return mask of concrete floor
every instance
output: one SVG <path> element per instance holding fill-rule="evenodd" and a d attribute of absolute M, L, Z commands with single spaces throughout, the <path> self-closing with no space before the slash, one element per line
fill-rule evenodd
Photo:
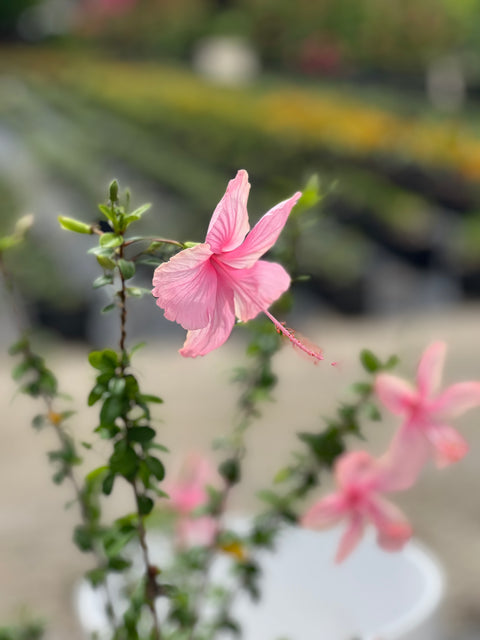
<path fill-rule="evenodd" d="M 232 509 L 250 512 L 257 506 L 255 491 L 268 485 L 275 471 L 289 460 L 289 451 L 296 446 L 295 432 L 319 427 L 322 415 L 330 414 L 338 397 L 344 397 L 350 383 L 362 376 L 357 357 L 359 349 L 368 346 L 384 357 L 395 351 L 402 359 L 400 372 L 412 376 L 421 350 L 433 339 L 446 339 L 450 345 L 444 381 L 448 382 L 480 378 L 480 306 L 470 306 L 454 310 L 438 311 L 423 315 L 356 321 L 330 316 L 295 327 L 325 349 L 327 361 L 315 367 L 286 346 L 275 360 L 280 377 L 275 402 L 265 407 L 263 416 L 249 434 L 249 453 L 242 486 L 233 497 Z M 15 620 L 23 606 L 48 622 L 48 640 L 80 640 L 82 636 L 72 611 L 72 587 L 92 561 L 78 552 L 71 542 L 71 526 L 78 521 L 75 506 L 65 511 L 64 506 L 72 497 L 68 486 L 53 486 L 45 453 L 56 445 L 50 431 L 33 432 L 29 420 L 42 409 L 33 400 L 15 394 L 15 386 L 10 378 L 11 358 L 2 354 L 0 364 L 2 445 L 0 451 L 0 622 Z M 398 497 L 398 502 L 410 517 L 418 537 L 443 563 L 448 580 L 448 589 L 442 612 L 446 640 L 480 638 L 480 497 L 480 408 L 457 421 L 472 448 L 466 460 L 444 471 L 428 468 L 413 491 Z M 156 343 L 139 352 L 134 362 L 146 391 L 162 395 L 166 403 L 158 408 L 160 440 L 172 449 L 172 462 L 186 450 L 208 448 L 214 436 L 227 432 L 235 411 L 235 388 L 227 382 L 231 370 L 243 356 L 238 339 L 232 338 L 225 347 L 197 360 L 183 360 L 177 353 L 180 343 Z M 47 351 L 48 360 L 62 382 L 62 389 L 74 397 L 74 406 L 81 407 L 71 423 L 77 438 L 91 440 L 90 433 L 95 424 L 95 410 L 81 408 L 93 379 L 83 347 L 57 345 Z M 393 432 L 394 421 L 371 424 L 367 430 L 371 451 L 381 453 Z M 112 511 L 127 511 L 130 498 L 116 483 Z M 104 448 L 101 442 L 87 457 L 87 467 L 102 465 Z M 12 332 L 2 317 L 2 338 Z M 329 366 L 330 361 L 339 361 L 338 367 Z"/>

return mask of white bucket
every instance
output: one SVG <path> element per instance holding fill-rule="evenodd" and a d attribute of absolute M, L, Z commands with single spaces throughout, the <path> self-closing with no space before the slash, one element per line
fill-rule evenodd
<path fill-rule="evenodd" d="M 275 552 L 263 552 L 260 559 L 263 570 L 261 585 L 262 598 L 258 606 L 243 595 L 237 599 L 233 612 L 242 624 L 244 640 L 438 640 L 440 633 L 437 614 L 444 591 L 444 577 L 437 561 L 417 542 L 411 542 L 399 553 L 386 553 L 377 547 L 374 536 L 367 536 L 351 556 L 342 565 L 335 565 L 333 560 L 341 529 L 320 533 L 291 527 L 280 536 Z M 75 591 L 75 606 L 81 623 L 88 635 L 95 631 L 102 637 L 108 637 L 108 627 L 100 590 L 95 590 L 83 581 Z M 151 535 L 152 557 L 161 564 L 166 545 Z M 221 579 L 225 565 L 220 561 L 214 569 L 214 578 Z M 111 585 L 113 592 L 120 590 L 114 580 Z"/>

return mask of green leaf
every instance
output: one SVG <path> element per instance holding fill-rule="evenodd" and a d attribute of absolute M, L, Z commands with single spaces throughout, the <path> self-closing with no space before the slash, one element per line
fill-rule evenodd
<path fill-rule="evenodd" d="M 100 414 L 101 426 L 104 426 L 114 424 L 116 419 L 120 417 L 124 414 L 126 408 L 125 403 L 122 398 L 115 396 L 108 396 L 104 402 Z"/>
<path fill-rule="evenodd" d="M 76 546 L 83 552 L 90 551 L 93 549 L 93 541 L 92 537 L 90 533 L 85 526 L 79 525 L 74 528 L 73 536 L 73 540 Z"/>
<path fill-rule="evenodd" d="M 98 207 L 101 213 L 110 221 L 115 224 L 117 220 L 117 216 L 115 212 L 112 207 L 106 205 L 100 204 Z"/>
<path fill-rule="evenodd" d="M 84 234 L 93 234 L 92 226 L 72 218 L 62 216 L 58 216 L 58 220 L 62 228 L 74 232 Z"/>
<path fill-rule="evenodd" d="M 27 338 L 26 337 L 22 337 L 22 338 L 10 346 L 8 352 L 10 356 L 16 355 L 28 348 L 29 343 Z"/>
<path fill-rule="evenodd" d="M 120 441 L 116 447 L 114 452 L 110 458 L 110 468 L 113 473 L 117 473 L 128 479 L 132 479 L 136 474 L 139 464 L 139 459 L 133 448 L 129 446 L 125 447 L 124 442 Z"/>
<path fill-rule="evenodd" d="M 380 361 L 371 350 L 363 349 L 360 354 L 360 359 L 363 366 L 366 371 L 370 373 L 375 373 L 381 370 L 382 366 Z"/>
<path fill-rule="evenodd" d="M 140 298 L 144 296 L 145 295 L 151 295 L 151 289 L 144 288 L 140 287 L 127 287 L 126 289 L 126 293 L 128 297 L 133 297 Z"/>
<path fill-rule="evenodd" d="M 322 198 L 320 191 L 320 182 L 317 174 L 313 174 L 310 178 L 302 191 L 302 194 L 295 207 L 294 206 L 293 215 L 297 214 L 311 208 L 320 202 Z"/>
<path fill-rule="evenodd" d="M 92 390 L 89 395 L 88 398 L 88 406 L 92 406 L 100 399 L 101 399 L 106 390 L 105 386 L 101 384 L 97 384 Z"/>
<path fill-rule="evenodd" d="M 299 439 L 303 441 L 310 449 L 320 464 L 323 464 L 331 467 L 336 459 L 345 449 L 342 439 L 336 427 L 330 427 L 325 432 L 317 434 L 305 433 L 298 434 Z"/>
<path fill-rule="evenodd" d="M 103 568 L 96 568 L 89 571 L 85 574 L 86 579 L 88 580 L 93 587 L 97 587 L 105 582 L 107 574 L 107 569 Z"/>
<path fill-rule="evenodd" d="M 231 458 L 226 460 L 220 464 L 218 469 L 220 474 L 226 481 L 230 485 L 236 484 L 240 481 L 241 477 L 241 472 L 239 460 L 235 458 Z"/>
<path fill-rule="evenodd" d="M 137 442 L 142 444 L 151 441 L 155 437 L 156 433 L 154 429 L 150 427 L 146 426 L 139 426 L 135 427 L 130 427 L 127 432 L 129 441 Z"/>
<path fill-rule="evenodd" d="M 145 463 L 151 472 L 156 478 L 158 481 L 162 481 L 165 476 L 165 469 L 163 464 L 158 458 L 151 456 L 147 456 L 145 459 Z"/>
<path fill-rule="evenodd" d="M 100 238 L 99 243 L 101 247 L 113 249 L 123 244 L 124 240 L 122 236 L 112 232 L 104 233 Z"/>
<path fill-rule="evenodd" d="M 289 467 L 284 467 L 279 470 L 275 475 L 273 480 L 274 484 L 279 484 L 284 482 L 288 480 L 292 475 L 292 469 Z"/>
<path fill-rule="evenodd" d="M 140 342 L 133 346 L 129 354 L 131 358 L 136 352 L 145 347 L 147 343 L 145 342 Z"/>
<path fill-rule="evenodd" d="M 121 396 L 124 394 L 126 386 L 126 381 L 124 377 L 112 377 L 109 382 L 108 389 L 112 396 Z"/>
<path fill-rule="evenodd" d="M 105 350 L 93 351 L 89 353 L 88 359 L 91 366 L 101 371 L 105 371 L 110 372 L 116 369 L 119 363 L 117 353 L 110 349 L 103 349 Z"/>
<path fill-rule="evenodd" d="M 366 395 L 364 396 L 371 394 L 373 390 L 373 386 L 371 383 L 361 382 L 357 382 L 359 383 L 354 383 L 352 386 L 352 390 L 360 395 Z"/>
<path fill-rule="evenodd" d="M 118 259 L 117 263 L 124 280 L 127 280 L 131 278 L 135 275 L 135 266 L 134 262 L 123 259 Z"/>
<path fill-rule="evenodd" d="M 93 288 L 99 288 L 104 286 L 107 285 L 113 284 L 113 275 L 109 273 L 110 274 L 105 274 L 95 279 L 93 283 Z"/>
<path fill-rule="evenodd" d="M 40 429 L 46 425 L 47 423 L 46 416 L 42 414 L 39 414 L 34 417 L 32 421 L 32 426 L 36 429 Z"/>
<path fill-rule="evenodd" d="M 108 313 L 116 308 L 116 304 L 114 303 L 110 303 L 101 309 L 101 313 L 104 314 Z"/>
<path fill-rule="evenodd" d="M 132 222 L 139 220 L 143 215 L 145 213 L 151 208 L 151 203 L 147 203 L 143 205 L 142 205 L 130 213 L 125 216 L 125 221 L 127 225 L 131 223 Z"/>
<path fill-rule="evenodd" d="M 388 358 L 388 359 L 383 368 L 389 370 L 394 368 L 398 365 L 399 361 L 400 361 L 398 356 L 397 355 L 393 355 Z"/>
<path fill-rule="evenodd" d="M 115 474 L 109 473 L 104 479 L 102 483 L 102 492 L 106 495 L 110 495 L 112 491 L 115 479 Z"/>
<path fill-rule="evenodd" d="M 153 500 L 147 496 L 139 495 L 137 501 L 139 513 L 142 515 L 148 515 L 152 511 L 154 504 Z"/>
<path fill-rule="evenodd" d="M 102 268 L 111 270 L 115 268 L 116 264 L 114 260 L 109 256 L 105 255 L 96 255 L 96 257 L 97 261 Z"/>
<path fill-rule="evenodd" d="M 138 398 L 139 403 L 152 403 L 161 404 L 163 403 L 163 399 L 155 395 L 147 394 L 140 394 Z"/>
<path fill-rule="evenodd" d="M 123 571 L 131 566 L 131 561 L 118 556 L 109 558 L 108 562 L 108 566 L 110 570 L 119 572 Z"/>

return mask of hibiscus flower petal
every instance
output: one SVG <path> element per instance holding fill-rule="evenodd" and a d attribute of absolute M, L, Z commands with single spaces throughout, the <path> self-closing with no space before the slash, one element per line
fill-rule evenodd
<path fill-rule="evenodd" d="M 376 474 L 377 468 L 377 461 L 367 452 L 362 450 L 360 451 L 354 451 L 346 453 L 339 457 L 335 465 L 335 478 L 338 486 L 342 488 L 361 483 L 362 486 L 369 482 Z"/>
<path fill-rule="evenodd" d="M 450 386 L 438 396 L 430 406 L 432 412 L 438 417 L 447 420 L 458 416 L 475 407 L 480 405 L 480 382 L 475 381 L 458 383 Z"/>
<path fill-rule="evenodd" d="M 244 170 L 240 170 L 234 179 L 229 182 L 226 192 L 213 213 L 207 232 L 206 240 L 214 253 L 219 253 L 233 250 L 241 244 L 250 228 L 247 209 L 247 203 L 250 187 L 248 180 L 248 173 Z"/>
<path fill-rule="evenodd" d="M 313 504 L 300 521 L 301 526 L 311 529 L 322 530 L 336 525 L 345 516 L 345 503 L 342 496 L 338 494 L 332 494 Z"/>
<path fill-rule="evenodd" d="M 376 377 L 375 386 L 375 390 L 382 404 L 393 413 L 397 415 L 402 415 L 408 412 L 417 399 L 417 393 L 409 383 L 402 379 L 389 374 L 382 373 Z"/>
<path fill-rule="evenodd" d="M 364 531 L 364 522 L 362 518 L 356 514 L 351 517 L 350 522 L 340 541 L 335 558 L 335 563 L 341 563 L 349 556 L 362 539 Z"/>
<path fill-rule="evenodd" d="M 182 349 L 179 351 L 182 356 L 189 357 L 194 357 L 203 355 L 220 346 L 227 340 L 233 328 L 235 321 L 233 291 L 227 286 L 219 280 L 217 284 L 217 288 L 215 304 L 210 322 L 206 327 L 196 330 L 192 330 L 187 333 L 187 338 Z"/>
<path fill-rule="evenodd" d="M 435 459 L 438 467 L 442 468 L 460 460 L 465 456 L 469 449 L 468 444 L 458 431 L 447 425 L 432 424 L 428 428 L 426 432 L 427 437 L 432 444 L 435 450 Z"/>
<path fill-rule="evenodd" d="M 435 342 L 424 351 L 418 366 L 416 378 L 419 392 L 422 397 L 427 397 L 437 390 L 440 384 L 445 356 L 446 350 L 446 344 L 443 342 Z"/>
<path fill-rule="evenodd" d="M 402 511 L 395 505 L 389 501 L 377 495 L 376 497 L 371 499 L 368 509 L 368 515 L 377 530 L 377 543 L 384 549 L 388 551 L 399 551 L 412 536 L 412 528 Z"/>
<path fill-rule="evenodd" d="M 384 492 L 403 491 L 414 485 L 420 473 L 430 456 L 432 447 L 423 430 L 411 425 L 405 424 L 397 430 L 386 453 L 378 459 L 378 490 Z"/>
<path fill-rule="evenodd" d="M 257 316 L 261 311 L 265 310 L 289 288 L 291 280 L 289 275 L 280 264 L 263 261 L 258 261 L 251 269 L 237 270 L 223 265 L 219 277 L 225 276 L 234 292 L 235 314 L 241 321 L 245 322 Z"/>
<path fill-rule="evenodd" d="M 216 299 L 217 275 L 215 270 L 210 263 L 211 251 L 207 244 L 200 244 L 192 248 L 181 251 L 155 270 L 153 278 L 153 294 L 157 299 L 156 304 L 163 309 L 165 317 L 169 320 L 177 322 L 186 329 L 200 329 L 206 326 L 210 321 Z"/>
<path fill-rule="evenodd" d="M 297 192 L 290 198 L 279 203 L 265 214 L 254 227 L 247 236 L 244 242 L 234 250 L 221 257 L 222 261 L 231 266 L 240 269 L 251 267 L 256 261 L 274 245 L 287 221 L 289 215 L 293 207 L 301 196 L 301 192 Z"/>

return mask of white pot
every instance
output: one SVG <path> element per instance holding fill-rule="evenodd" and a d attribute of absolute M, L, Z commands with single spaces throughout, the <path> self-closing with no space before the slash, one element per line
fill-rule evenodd
<path fill-rule="evenodd" d="M 367 536 L 352 555 L 340 566 L 334 564 L 333 560 L 341 529 L 319 533 L 292 527 L 280 536 L 275 553 L 265 552 L 260 556 L 263 569 L 261 602 L 256 606 L 245 595 L 237 599 L 234 612 L 241 622 L 246 640 L 438 640 L 440 634 L 437 614 L 444 591 L 444 577 L 437 561 L 415 541 L 410 543 L 399 553 L 385 553 L 377 547 L 373 536 Z M 81 624 L 87 633 L 97 632 L 102 637 L 106 637 L 107 624 L 100 590 L 95 590 L 83 581 L 75 591 L 75 605 Z M 152 557 L 160 563 L 165 552 L 165 544 L 157 537 L 151 536 Z M 225 568 L 221 560 L 214 569 L 215 577 L 221 579 Z M 114 580 L 111 585 L 113 591 L 121 592 Z M 118 602 L 119 613 L 123 605 Z"/>

